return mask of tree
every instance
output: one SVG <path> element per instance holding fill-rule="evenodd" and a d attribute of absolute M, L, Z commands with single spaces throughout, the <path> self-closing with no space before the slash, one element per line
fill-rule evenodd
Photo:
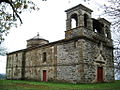
<path fill-rule="evenodd" d="M 20 22 L 21 25 L 23 23 L 21 18 L 20 15 L 21 13 L 25 11 L 29 11 L 31 12 L 33 10 L 38 10 L 39 8 L 30 0 L 0 0 L 0 45 L 1 43 L 4 39 L 4 36 L 6 36 L 11 28 L 13 27 L 17 27 L 18 23 L 19 20 Z"/>
<path fill-rule="evenodd" d="M 105 12 L 112 20 L 112 24 L 114 28 L 114 30 L 116 30 L 120 32 L 120 0 L 109 0 L 108 3 L 109 1 L 109 5 L 104 5 L 105 7 Z"/>
<path fill-rule="evenodd" d="M 115 70 L 115 74 L 118 80 L 119 79 L 120 81 L 120 34 L 119 30 L 117 30 L 113 32 L 113 36 L 114 40 L 113 38 L 114 42 L 114 49 L 115 47 L 114 52 L 114 56 Z"/>
<path fill-rule="evenodd" d="M 105 14 L 109 16 L 109 17 L 112 21 L 112 30 L 113 34 L 114 46 L 115 50 L 114 48 L 114 53 L 115 67 L 115 72 L 118 79 L 120 79 L 120 0 L 109 0 L 108 3 L 109 1 L 108 5 L 104 5 L 105 9 L 104 12 L 105 10 Z"/>
<path fill-rule="evenodd" d="M 7 49 L 2 45 L 4 44 L 0 44 L 0 56 L 2 56 L 6 55 L 7 51 Z"/>

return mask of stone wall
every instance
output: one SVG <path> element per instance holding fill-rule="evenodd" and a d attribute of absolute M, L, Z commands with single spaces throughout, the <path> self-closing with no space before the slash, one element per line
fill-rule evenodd
<path fill-rule="evenodd" d="M 57 70 L 57 80 L 61 81 L 62 82 L 66 82 L 77 83 L 81 81 L 81 76 L 83 75 L 80 75 L 81 67 L 80 69 L 81 65 L 79 62 L 80 62 L 80 48 L 77 47 L 77 42 L 75 41 L 70 42 L 64 43 L 57 45 L 57 65 L 58 63 Z"/>
<path fill-rule="evenodd" d="M 54 48 L 52 45 L 51 47 L 47 47 L 39 48 L 32 50 L 26 52 L 25 57 L 26 57 L 25 62 L 26 62 L 25 65 L 25 79 L 35 80 L 39 80 L 42 81 L 42 71 L 45 70 L 47 71 L 47 79 L 48 81 L 53 80 L 55 76 L 54 72 L 55 68 L 54 67 L 55 63 L 54 58 Z M 46 62 L 43 62 L 43 54 L 45 51 L 47 55 L 46 56 Z"/>
<path fill-rule="evenodd" d="M 22 79 L 23 74 L 24 72 L 24 79 L 33 80 L 43 81 L 43 70 L 46 70 L 47 72 L 47 81 L 58 82 L 80 83 L 90 83 L 97 82 L 97 68 L 99 67 L 103 67 L 104 71 L 104 76 L 103 74 L 104 80 L 105 81 L 107 82 L 115 80 L 114 79 L 114 75 L 113 60 L 113 55 L 112 48 L 109 47 L 105 44 L 107 43 L 102 42 L 102 44 L 88 39 L 77 39 L 73 40 L 69 40 L 68 42 L 63 42 L 55 44 L 42 47 L 39 47 L 35 49 L 26 49 L 26 51 L 17 52 L 12 54 L 8 55 L 7 74 L 7 78 L 10 79 Z M 43 53 L 46 52 L 46 60 L 47 61 L 43 62 Z M 97 62 L 97 59 L 99 59 L 102 58 L 102 61 L 101 61 L 103 64 Z M 25 62 L 23 66 L 23 61 Z M 23 67 L 24 65 L 24 69 Z"/>
<path fill-rule="evenodd" d="M 106 68 L 105 72 L 106 70 L 105 74 L 105 78 L 106 82 L 109 82 L 114 81 L 114 64 L 113 53 L 113 49 L 112 49 L 108 47 L 104 47 L 104 52 L 103 53 L 105 54 L 106 60 L 105 58 L 106 64 Z"/>
<path fill-rule="evenodd" d="M 22 57 L 23 53 L 24 52 L 17 52 L 19 53 L 11 54 L 7 57 L 7 64 L 6 71 L 8 80 L 9 79 L 21 79 L 22 75 L 21 71 L 22 73 L 22 63 L 23 55 Z"/>
<path fill-rule="evenodd" d="M 103 77 L 105 82 L 109 81 L 113 81 L 114 79 L 114 72 L 113 57 L 113 51 L 111 46 L 111 48 L 106 45 L 106 43 L 102 42 L 101 42 L 102 44 L 88 40 L 84 40 L 84 47 L 85 45 L 83 52 L 83 57 L 84 63 L 86 63 L 84 67 L 84 78 L 85 82 L 97 82 L 97 68 L 99 67 L 103 67 Z M 99 58 L 99 62 L 97 61 L 98 57 L 101 57 L 102 59 Z"/>

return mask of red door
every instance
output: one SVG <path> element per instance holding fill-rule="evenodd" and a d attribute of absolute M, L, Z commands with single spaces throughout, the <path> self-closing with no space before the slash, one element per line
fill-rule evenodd
<path fill-rule="evenodd" d="M 97 81 L 99 82 L 103 82 L 103 67 L 98 67 L 97 72 Z"/>
<path fill-rule="evenodd" d="M 47 81 L 46 74 L 46 70 L 43 70 L 43 81 L 47 82 L 45 81 Z"/>

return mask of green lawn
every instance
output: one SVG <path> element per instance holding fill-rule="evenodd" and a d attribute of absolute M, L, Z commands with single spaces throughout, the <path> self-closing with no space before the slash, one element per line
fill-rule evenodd
<path fill-rule="evenodd" d="M 112 83 L 100 83 L 98 84 L 99 83 L 95 84 L 75 84 L 59 83 L 55 83 L 39 82 L 26 81 L 14 80 L 0 80 L 0 90 L 120 90 L 120 81 L 116 81 Z"/>

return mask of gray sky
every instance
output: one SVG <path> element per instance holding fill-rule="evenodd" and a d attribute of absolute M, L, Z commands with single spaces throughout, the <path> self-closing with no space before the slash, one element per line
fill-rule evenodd
<path fill-rule="evenodd" d="M 82 4 L 86 6 L 94 11 L 92 17 L 94 18 L 98 18 L 102 11 L 102 9 L 99 9 L 102 5 L 106 3 L 107 0 L 92 0 L 88 2 L 82 2 L 85 0 L 50 0 L 44 1 L 40 0 L 36 0 L 37 5 L 41 8 L 40 9 L 39 11 L 33 11 L 32 13 L 26 12 L 24 12 L 21 16 L 21 17 L 23 21 L 23 25 L 22 25 L 17 28 L 12 28 L 4 43 L 4 45 L 8 50 L 8 52 L 12 52 L 18 50 L 26 48 L 26 40 L 27 40 L 37 35 L 37 32 L 39 32 L 40 36 L 45 39 L 49 40 L 51 42 L 56 41 L 62 39 L 64 39 L 64 32 L 66 29 L 66 13 L 64 11 L 69 8 L 79 4 Z M 4 73 L 7 71 L 5 70 L 6 64 L 6 56 L 0 56 L 0 73 Z"/>

